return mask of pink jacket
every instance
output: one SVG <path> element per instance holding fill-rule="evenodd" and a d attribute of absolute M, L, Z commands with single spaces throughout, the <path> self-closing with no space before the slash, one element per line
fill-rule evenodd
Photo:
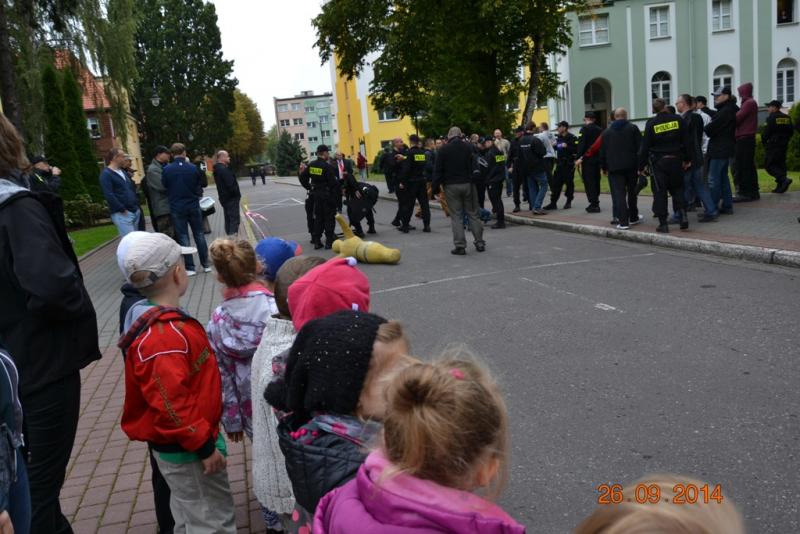
<path fill-rule="evenodd" d="M 342 534 L 356 532 L 363 534 L 440 534 L 447 533 L 470 534 L 525 534 L 525 527 L 517 523 L 498 506 L 474 494 L 442 486 L 433 482 L 401 474 L 382 479 L 382 475 L 392 466 L 381 452 L 377 451 L 370 454 L 359 470 L 356 478 L 327 494 L 318 504 L 312 530 L 314 534 Z"/>
<path fill-rule="evenodd" d="M 758 106 L 752 95 L 753 93 L 753 87 L 752 83 L 745 83 L 738 87 L 738 92 L 741 98 L 741 106 L 736 115 L 736 131 L 735 136 L 737 140 L 755 135 L 758 128 Z"/>

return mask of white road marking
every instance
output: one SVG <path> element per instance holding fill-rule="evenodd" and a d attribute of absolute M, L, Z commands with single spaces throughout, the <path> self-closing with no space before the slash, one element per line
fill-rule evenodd
<path fill-rule="evenodd" d="M 605 311 L 616 311 L 620 313 L 625 313 L 613 306 L 604 303 L 598 302 L 570 291 L 566 290 L 539 281 L 523 277 L 520 279 L 529 282 L 548 289 L 557 293 L 570 296 L 578 299 L 593 305 L 594 308 Z"/>
<path fill-rule="evenodd" d="M 653 256 L 657 253 L 645 253 L 641 254 L 586 259 L 535 265 L 518 268 L 486 272 L 434 280 L 379 290 L 371 292 L 373 295 L 387 293 L 437 284 L 495 275 L 499 274 L 561 266 L 624 259 L 629 259 Z"/>
<path fill-rule="evenodd" d="M 293 197 L 285 199 L 266 204 L 258 204 L 250 206 L 251 211 L 259 211 L 268 208 L 295 207 L 299 205 L 304 205 L 304 202 Z"/>

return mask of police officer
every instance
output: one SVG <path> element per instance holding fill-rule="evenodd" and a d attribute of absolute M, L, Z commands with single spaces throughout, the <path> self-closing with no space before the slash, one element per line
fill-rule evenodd
<path fill-rule="evenodd" d="M 584 119 L 584 124 L 579 133 L 579 139 L 576 152 L 577 158 L 576 164 L 581 166 L 583 179 L 587 198 L 589 204 L 585 210 L 589 213 L 599 213 L 601 210 L 599 206 L 599 200 L 601 177 L 598 155 L 588 156 L 586 154 L 598 138 L 602 134 L 603 130 L 597 123 L 597 119 L 596 114 L 592 111 L 586 111 Z"/>
<path fill-rule="evenodd" d="M 30 177 L 30 191 L 40 192 L 44 191 L 58 194 L 61 183 L 61 170 L 57 167 L 51 167 L 46 157 L 42 155 L 31 158 L 32 170 Z"/>
<path fill-rule="evenodd" d="M 488 165 L 485 181 L 489 198 L 496 216 L 496 223 L 490 227 L 496 229 L 500 229 L 505 228 L 504 208 L 502 196 L 505 180 L 507 165 L 507 157 L 500 147 L 489 137 L 486 138 L 486 149 L 484 153 L 484 157 Z"/>
<path fill-rule="evenodd" d="M 515 131 L 514 139 L 511 140 L 509 154 L 508 158 L 512 176 L 513 196 L 514 207 L 511 213 L 516 213 L 521 211 L 520 205 L 521 201 L 520 196 L 520 190 L 522 187 L 523 193 L 522 201 L 528 201 L 528 189 L 526 179 L 520 171 L 520 141 L 525 133 L 524 127 L 519 126 Z"/>
<path fill-rule="evenodd" d="M 569 124 L 565 121 L 561 121 L 557 126 L 557 131 L 556 142 L 554 147 L 556 152 L 556 166 L 553 176 L 553 186 L 551 190 L 551 201 L 549 205 L 544 207 L 545 210 L 553 210 L 557 209 L 557 202 L 561 194 L 562 188 L 565 188 L 566 203 L 564 204 L 563 209 L 570 209 L 572 201 L 574 197 L 574 185 L 575 159 L 578 141 L 577 137 L 569 132 Z"/>
<path fill-rule="evenodd" d="M 430 226 L 431 217 L 426 186 L 426 169 L 428 162 L 428 154 L 422 147 L 420 137 L 414 134 L 409 137 L 410 148 L 405 151 L 400 167 L 397 185 L 400 204 L 400 231 L 407 233 L 415 227 L 409 225 L 414 210 L 415 202 L 419 202 L 424 226 L 423 231 L 427 233 L 431 231 Z"/>
<path fill-rule="evenodd" d="M 766 124 L 761 137 L 765 148 L 765 169 L 777 182 L 776 188 L 771 192 L 781 194 L 786 192 L 793 181 L 787 177 L 786 162 L 786 154 L 789 142 L 793 134 L 793 129 L 790 117 L 781 111 L 781 101 L 773 100 L 768 105 L 769 115 L 766 120 Z"/>
<path fill-rule="evenodd" d="M 315 250 L 323 248 L 321 238 L 324 230 L 326 240 L 324 248 L 330 249 L 335 238 L 334 227 L 335 223 L 336 205 L 335 193 L 340 187 L 333 168 L 328 162 L 330 156 L 328 147 L 323 144 L 317 147 L 317 158 L 301 170 L 299 178 L 301 183 L 310 193 L 310 198 L 313 203 L 313 227 L 311 235 Z"/>
<path fill-rule="evenodd" d="M 672 196 L 674 209 L 679 216 L 680 229 L 688 229 L 689 225 L 683 189 L 683 172 L 691 166 L 689 130 L 680 115 L 670 113 L 664 100 L 656 97 L 653 101 L 653 110 L 656 115 L 647 121 L 639 154 L 639 163 L 640 175 L 644 173 L 645 167 L 649 165 L 653 178 L 653 211 L 659 220 L 658 232 L 669 233 L 667 218 L 668 213 L 667 192 Z"/>

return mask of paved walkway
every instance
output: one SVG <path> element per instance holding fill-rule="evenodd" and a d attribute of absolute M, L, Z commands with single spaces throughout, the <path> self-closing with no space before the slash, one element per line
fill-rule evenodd
<path fill-rule="evenodd" d="M 119 289 L 124 282 L 115 258 L 116 244 L 112 244 L 85 259 L 81 264 L 86 284 L 97 312 L 103 358 L 82 371 L 82 398 L 79 425 L 66 482 L 61 494 L 61 505 L 77 534 L 135 532 L 142 534 L 156 532 L 150 470 L 145 443 L 128 441 L 119 425 L 124 398 L 123 362 L 116 345 L 119 335 Z M 228 471 L 236 505 L 237 526 L 240 532 L 256 533 L 265 531 L 258 504 L 251 493 L 249 447 L 229 443 Z M 182 303 L 183 307 L 203 324 L 207 322 L 220 297 L 220 289 L 213 274 L 200 274 L 191 278 L 188 292 Z M 213 234 L 206 236 L 209 242 L 216 236 L 223 235 L 223 217 L 214 215 L 211 219 Z"/>
<path fill-rule="evenodd" d="M 760 202 L 736 204 L 734 216 L 721 215 L 718 221 L 713 223 L 696 223 L 696 213 L 690 213 L 690 230 L 681 232 L 676 225 L 671 227 L 671 236 L 793 251 L 800 251 L 800 225 L 797 220 L 800 215 L 800 191 L 782 194 L 762 193 Z M 525 203 L 521 206 L 524 210 L 515 215 L 541 219 L 611 228 L 611 196 L 603 193 L 600 198 L 601 213 L 590 214 L 584 210 L 588 205 L 585 193 L 576 193 L 572 209 L 562 210 L 565 201 L 563 194 L 558 202 L 559 209 L 542 216 L 532 216 Z M 643 224 L 631 228 L 631 232 L 655 233 L 657 220 L 652 216 L 652 196 L 641 195 L 639 199 L 639 210 L 646 218 Z M 509 215 L 513 208 L 513 200 L 504 194 L 504 204 Z M 388 195 L 385 182 L 372 182 L 379 186 L 382 194 Z M 544 204 L 551 202 L 549 190 Z M 487 197 L 485 206 L 490 209 L 491 205 Z M 285 178 L 286 183 L 292 182 L 292 178 Z M 581 179 L 576 174 L 576 181 Z"/>

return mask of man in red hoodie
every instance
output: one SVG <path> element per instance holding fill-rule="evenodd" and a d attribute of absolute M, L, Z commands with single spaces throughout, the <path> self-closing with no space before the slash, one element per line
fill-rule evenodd
<path fill-rule="evenodd" d="M 736 132 L 735 159 L 736 171 L 735 176 L 738 182 L 738 194 L 733 198 L 733 202 L 746 202 L 760 200 L 758 178 L 755 162 L 755 137 L 758 125 L 758 106 L 752 95 L 753 91 L 753 83 L 745 83 L 738 87 L 738 93 L 741 99 L 741 106 L 736 115 Z"/>

